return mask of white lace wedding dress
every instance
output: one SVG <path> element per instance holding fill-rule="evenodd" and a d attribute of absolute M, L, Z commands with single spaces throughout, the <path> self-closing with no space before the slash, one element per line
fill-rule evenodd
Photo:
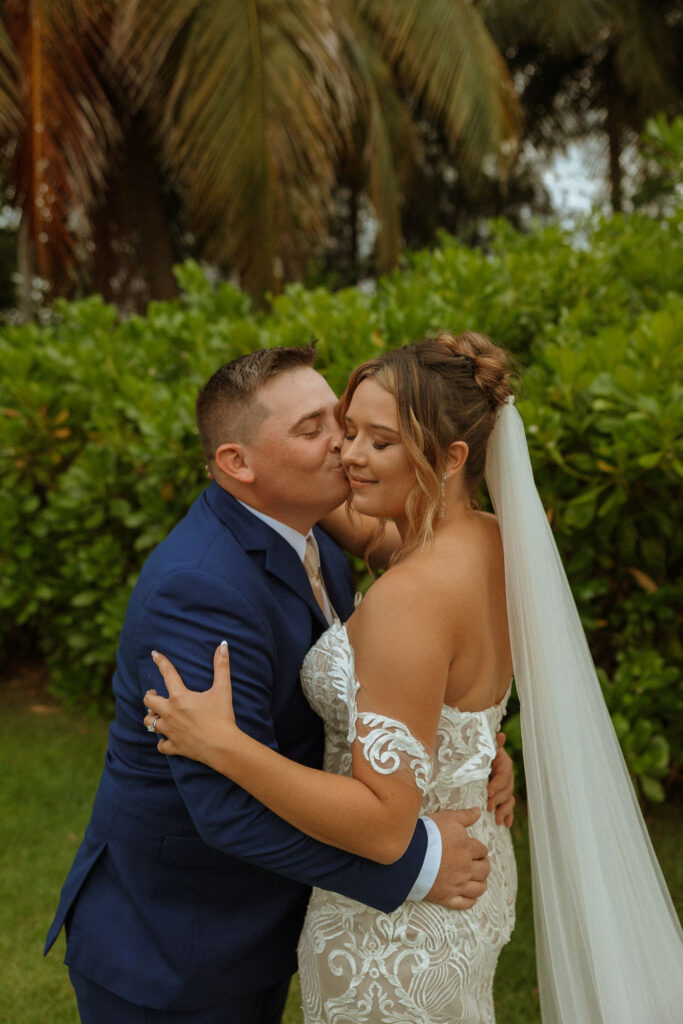
<path fill-rule="evenodd" d="M 324 720 L 326 733 L 325 770 L 339 774 L 351 775 L 351 743 L 357 735 L 367 759 L 378 771 L 410 770 L 423 795 L 422 812 L 470 807 L 482 807 L 482 816 L 469 832 L 488 846 L 491 868 L 486 892 L 469 911 L 451 911 L 431 903 L 408 901 L 392 913 L 383 913 L 332 892 L 313 889 L 298 951 L 305 1024 L 495 1024 L 492 983 L 499 952 L 510 936 L 514 923 L 516 869 L 509 829 L 496 825 L 493 814 L 486 810 L 488 777 L 496 751 L 495 736 L 505 712 L 509 692 L 501 703 L 480 712 L 461 712 L 444 704 L 432 756 L 401 722 L 357 710 L 357 690 L 353 654 L 344 625 L 335 621 L 306 656 L 300 677 L 308 702 Z"/>

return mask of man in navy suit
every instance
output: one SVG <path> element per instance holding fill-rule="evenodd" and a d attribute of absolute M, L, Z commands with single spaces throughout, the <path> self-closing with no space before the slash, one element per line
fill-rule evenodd
<path fill-rule="evenodd" d="M 450 812 L 438 822 L 419 822 L 409 849 L 397 863 L 383 867 L 312 840 L 282 821 L 229 780 L 190 760 L 159 756 L 156 737 L 142 727 L 142 696 L 149 687 L 164 688 L 150 655 L 156 647 L 171 658 L 188 686 L 200 690 L 211 686 L 214 647 L 225 637 L 230 644 L 234 704 L 240 725 L 258 739 L 305 765 L 322 765 L 323 727 L 302 696 L 297 676 L 305 654 L 326 626 L 325 610 L 346 619 L 353 609 L 352 581 L 345 555 L 315 523 L 344 500 L 348 488 L 339 457 L 341 433 L 334 417 L 335 395 L 312 365 L 313 349 L 268 349 L 241 357 L 216 372 L 196 401 L 199 432 L 214 480 L 144 565 L 129 604 L 121 635 L 113 684 L 116 706 L 103 773 L 85 836 L 66 881 L 46 945 L 47 953 L 64 923 L 67 931 L 66 958 L 83 1022 L 97 1024 L 275 1024 L 281 1019 L 310 885 L 331 889 L 388 912 L 408 898 L 427 898 L 455 907 L 469 906 L 484 889 L 488 866 L 485 848 L 468 836 L 469 812 Z M 327 592 L 321 609 L 302 564 L 308 535 L 314 530 Z M 511 768 L 506 757 L 496 777 L 500 802 L 511 802 Z"/>

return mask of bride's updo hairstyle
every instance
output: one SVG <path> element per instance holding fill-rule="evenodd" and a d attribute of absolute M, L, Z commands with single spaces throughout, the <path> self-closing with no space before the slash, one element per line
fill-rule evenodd
<path fill-rule="evenodd" d="M 387 352 L 359 366 L 352 374 L 339 405 L 339 419 L 343 420 L 357 386 L 369 376 L 394 396 L 397 402 L 400 434 L 408 456 L 415 470 L 416 484 L 408 499 L 406 508 L 409 530 L 401 556 L 424 544 L 431 536 L 441 505 L 441 481 L 447 462 L 449 446 L 456 441 L 466 441 L 469 451 L 464 469 L 466 485 L 473 505 L 484 474 L 488 439 L 494 424 L 497 409 L 513 393 L 510 382 L 513 376 L 508 353 L 482 334 L 466 332 L 458 336 L 446 333 Z M 368 549 L 367 556 L 381 535 L 380 530 Z"/>

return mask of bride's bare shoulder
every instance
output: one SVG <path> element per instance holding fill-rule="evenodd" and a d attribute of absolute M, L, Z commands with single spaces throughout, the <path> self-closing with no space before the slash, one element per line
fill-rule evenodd
<path fill-rule="evenodd" d="M 397 634 L 415 635 L 417 630 L 435 640 L 443 628 L 444 618 L 441 613 L 440 596 L 434 586 L 436 579 L 432 569 L 433 560 L 418 552 L 391 567 L 369 589 L 355 615 L 364 628 L 374 629 L 378 628 Z"/>
<path fill-rule="evenodd" d="M 449 663 L 452 656 L 453 636 L 449 624 L 450 615 L 444 615 L 427 586 L 420 580 L 407 561 L 395 565 L 372 585 L 347 624 L 348 635 L 355 654 L 356 671 L 366 690 L 370 689 L 387 714 L 406 722 L 406 707 L 411 708 L 411 720 L 417 729 L 416 735 L 428 735 L 430 729 L 420 716 L 436 713 L 444 698 Z M 420 694 L 420 708 L 413 706 L 416 686 Z"/>

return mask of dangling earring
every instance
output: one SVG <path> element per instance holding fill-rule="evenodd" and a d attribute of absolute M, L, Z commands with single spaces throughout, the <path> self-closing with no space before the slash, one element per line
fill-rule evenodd
<path fill-rule="evenodd" d="M 444 472 L 441 479 L 440 491 L 441 493 L 441 502 L 439 514 L 439 518 L 443 519 L 445 515 L 446 505 L 446 501 L 445 484 L 447 476 L 445 472 Z"/>

